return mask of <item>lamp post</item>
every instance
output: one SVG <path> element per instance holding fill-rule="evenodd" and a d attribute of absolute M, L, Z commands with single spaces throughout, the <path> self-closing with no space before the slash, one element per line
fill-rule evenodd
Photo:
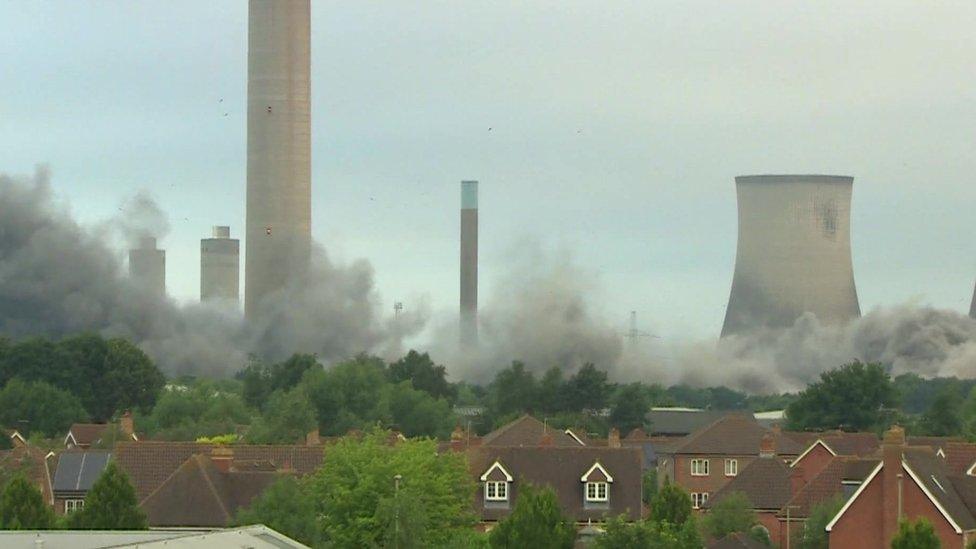
<path fill-rule="evenodd" d="M 791 521 L 790 513 L 791 509 L 799 508 L 799 506 L 793 505 L 786 505 L 786 549 L 790 549 L 791 545 L 791 528 L 790 519 Z"/>
<path fill-rule="evenodd" d="M 393 477 L 394 479 L 395 493 L 395 499 L 394 503 L 395 507 L 395 536 L 394 540 L 395 548 L 399 549 L 399 506 L 398 497 L 399 485 L 403 475 L 397 474 Z"/>

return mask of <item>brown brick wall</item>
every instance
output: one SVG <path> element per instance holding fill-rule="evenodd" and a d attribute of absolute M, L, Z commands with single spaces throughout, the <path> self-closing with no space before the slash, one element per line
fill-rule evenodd
<path fill-rule="evenodd" d="M 699 492 L 707 492 L 710 496 L 723 487 L 735 477 L 725 476 L 724 463 L 726 458 L 733 458 L 738 460 L 738 471 L 743 471 L 757 456 L 687 455 L 674 455 L 674 482 L 688 493 Z M 709 476 L 691 476 L 691 463 L 692 459 L 709 459 Z"/>
<path fill-rule="evenodd" d="M 818 444 L 798 462 L 793 467 L 802 468 L 804 484 L 809 482 L 814 478 L 833 460 L 834 456 L 822 445 Z"/>

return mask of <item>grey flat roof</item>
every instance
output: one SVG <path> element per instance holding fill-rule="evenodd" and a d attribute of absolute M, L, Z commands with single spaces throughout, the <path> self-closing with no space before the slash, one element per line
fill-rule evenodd
<path fill-rule="evenodd" d="M 262 525 L 256 525 L 223 530 L 206 531 L 182 530 L 112 531 L 0 531 L 0 547 L 7 549 L 36 549 L 40 541 L 45 549 L 108 549 L 132 547 L 161 547 L 183 549 L 239 549 L 244 546 L 253 549 L 308 549 L 306 546 Z"/>

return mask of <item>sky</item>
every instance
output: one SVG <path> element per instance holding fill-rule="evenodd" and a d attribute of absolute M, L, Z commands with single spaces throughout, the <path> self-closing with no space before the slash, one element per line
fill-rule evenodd
<path fill-rule="evenodd" d="M 735 175 L 761 173 L 822 173 L 854 176 L 852 235 L 854 269 L 862 310 L 906 302 L 967 311 L 976 275 L 976 130 L 976 2 L 871 1 L 775 2 L 396 1 L 312 2 L 313 235 L 340 264 L 364 258 L 372 263 L 382 308 L 428 306 L 438 315 L 457 314 L 459 181 L 480 180 L 481 298 L 505 291 L 506 262 L 528 241 L 549 253 L 568 253 L 592 277 L 600 314 L 625 331 L 630 310 L 637 310 L 641 328 L 667 340 L 716 337 L 721 327 L 733 273 L 736 239 Z M 231 225 L 232 235 L 241 236 L 244 220 L 246 125 L 246 3 L 242 0 L 72 1 L 5 0 L 0 7 L 0 172 L 29 174 L 38 163 L 50 166 L 55 193 L 82 222 L 95 226 L 115 216 L 121 202 L 146 189 L 168 214 L 172 230 L 159 244 L 167 250 L 167 291 L 179 301 L 196 301 L 199 290 L 199 239 L 209 236 L 211 225 Z"/>

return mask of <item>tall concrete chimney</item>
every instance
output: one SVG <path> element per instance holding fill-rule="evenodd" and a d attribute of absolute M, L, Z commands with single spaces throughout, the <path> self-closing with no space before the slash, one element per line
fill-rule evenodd
<path fill-rule="evenodd" d="M 265 298 L 286 285 L 291 278 L 305 270 L 308 264 L 311 245 L 310 114 L 310 0 L 249 0 L 248 42 L 247 191 L 246 218 L 245 315 L 253 316 Z"/>
<path fill-rule="evenodd" d="M 972 299 L 970 313 L 970 317 L 976 319 L 976 288 L 974 288 L 974 294 Z"/>
<path fill-rule="evenodd" d="M 165 296 L 165 251 L 156 249 L 156 239 L 152 237 L 144 237 L 139 240 L 138 248 L 129 250 L 129 270 L 130 276 L 137 285 L 150 294 L 160 297 Z"/>
<path fill-rule="evenodd" d="M 760 327 L 789 327 L 805 312 L 815 313 L 820 322 L 827 324 L 840 323 L 860 317 L 860 311 L 853 275 L 850 241 L 850 214 L 853 178 L 841 176 L 805 175 L 736 176 L 739 226 L 735 271 L 722 336 L 744 333 Z"/>
<path fill-rule="evenodd" d="M 473 347 L 477 345 L 478 337 L 478 323 L 477 319 L 478 297 L 478 181 L 461 181 L 460 239 L 460 339 L 463 347 Z"/>
<path fill-rule="evenodd" d="M 202 301 L 218 300 L 237 303 L 239 299 L 239 240 L 230 238 L 230 228 L 226 226 L 213 226 L 213 238 L 201 239 L 201 246 L 200 297 Z"/>

